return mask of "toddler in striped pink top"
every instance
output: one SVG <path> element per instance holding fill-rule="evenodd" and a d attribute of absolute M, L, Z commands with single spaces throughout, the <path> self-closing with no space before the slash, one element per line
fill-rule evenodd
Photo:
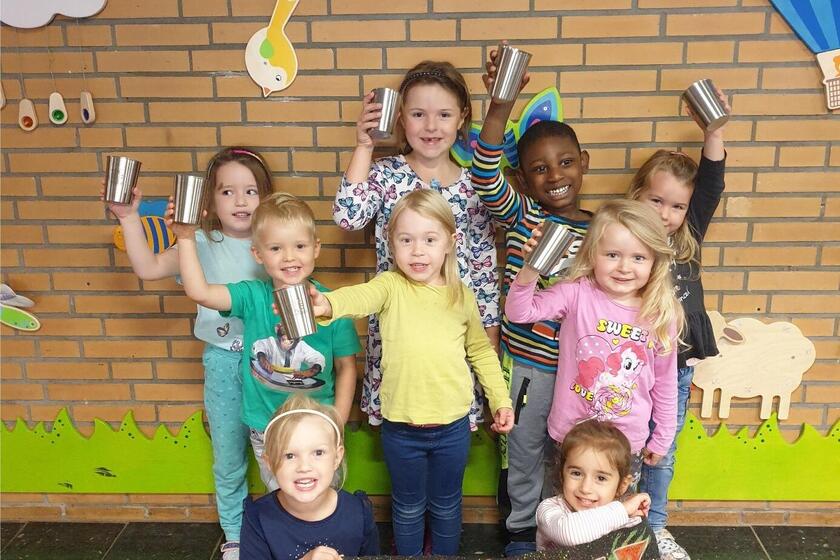
<path fill-rule="evenodd" d="M 591 542 L 618 529 L 639 524 L 647 516 L 651 498 L 645 493 L 624 495 L 630 486 L 633 478 L 631 471 L 632 458 L 630 444 L 626 436 L 611 423 L 592 419 L 579 423 L 568 432 L 559 448 L 557 461 L 560 495 L 544 500 L 539 506 L 536 513 L 538 550 L 548 550 L 564 546 L 574 546 Z"/>

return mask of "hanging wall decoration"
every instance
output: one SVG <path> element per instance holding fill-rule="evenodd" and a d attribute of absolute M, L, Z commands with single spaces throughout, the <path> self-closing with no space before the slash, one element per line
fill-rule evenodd
<path fill-rule="evenodd" d="M 733 397 L 747 398 L 761 396 L 760 419 L 769 419 L 774 397 L 779 396 L 778 419 L 788 419 L 791 393 L 800 385 L 803 375 L 815 361 L 816 355 L 814 344 L 802 334 L 796 326 L 788 322 L 775 322 L 767 324 L 752 318 L 743 317 L 727 322 L 717 311 L 709 311 L 709 315 L 720 354 L 700 361 L 695 367 L 694 384 L 703 390 L 701 417 L 707 418 L 712 415 L 713 396 L 717 388 L 721 390 L 718 417 L 724 419 L 729 417 L 730 402 Z"/>
<path fill-rule="evenodd" d="M 105 7 L 107 0 L 0 0 L 0 22 L 13 27 L 28 29 L 38 28 L 49 24 L 56 15 L 80 18 L 89 17 L 99 13 Z"/>
<path fill-rule="evenodd" d="M 295 79 L 298 69 L 298 61 L 292 44 L 285 32 L 285 27 L 298 4 L 299 0 L 277 0 L 275 7 L 268 26 L 260 29 L 251 37 L 246 46 L 245 55 L 246 67 L 250 76 L 262 89 L 263 96 L 266 97 L 275 91 L 286 89 Z"/>
<path fill-rule="evenodd" d="M 830 110 L 840 109 L 840 2 L 828 0 L 770 0 L 772 4 L 799 37 L 816 56 L 817 61 L 824 76 L 823 83 L 825 87 L 827 105 Z"/>

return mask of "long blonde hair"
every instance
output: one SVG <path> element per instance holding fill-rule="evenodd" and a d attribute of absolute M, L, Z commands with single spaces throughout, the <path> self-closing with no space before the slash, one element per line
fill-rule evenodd
<path fill-rule="evenodd" d="M 275 413 L 273 418 L 288 412 L 301 412 L 297 414 L 290 414 L 269 422 L 268 429 L 264 432 L 265 450 L 265 460 L 272 472 L 276 471 L 282 463 L 284 453 L 295 429 L 305 417 L 312 415 L 306 411 L 311 411 L 322 414 L 328 417 L 338 429 L 335 443 L 336 451 L 343 446 L 343 437 L 342 422 L 335 408 L 321 403 L 305 395 L 296 394 L 289 397 Z M 346 466 L 343 457 L 332 481 L 332 486 L 337 489 L 343 485 L 346 475 Z"/>
<path fill-rule="evenodd" d="M 681 152 L 658 150 L 641 166 L 632 179 L 626 197 L 633 200 L 639 200 L 646 189 L 650 187 L 652 179 L 658 171 L 663 171 L 670 174 L 678 181 L 693 190 L 699 166 L 687 155 Z M 687 218 L 674 233 L 670 235 L 675 255 L 675 259 L 678 263 L 699 262 L 700 255 L 698 242 L 692 233 Z"/>
<path fill-rule="evenodd" d="M 654 260 L 648 282 L 640 291 L 642 302 L 639 312 L 639 317 L 648 322 L 665 354 L 673 350 L 670 329 L 676 324 L 677 336 L 681 332 L 683 324 L 683 309 L 675 297 L 669 268 L 673 253 L 660 219 L 652 208 L 641 202 L 621 199 L 607 202 L 597 211 L 591 222 L 570 272 L 570 280 L 586 277 L 594 282 L 594 266 L 599 244 L 608 226 L 612 224 L 618 224 L 624 227 L 653 253 Z"/>
<path fill-rule="evenodd" d="M 411 210 L 424 217 L 438 222 L 447 234 L 447 239 L 451 246 L 444 260 L 442 272 L 448 291 L 449 303 L 454 306 L 463 304 L 463 285 L 458 272 L 454 237 L 457 232 L 455 218 L 449 205 L 439 192 L 429 189 L 418 189 L 406 195 L 396 203 L 390 214 L 388 228 L 388 242 L 393 255 L 394 249 L 393 242 L 399 218 L 405 210 Z M 405 274 L 401 270 L 399 274 Z"/>

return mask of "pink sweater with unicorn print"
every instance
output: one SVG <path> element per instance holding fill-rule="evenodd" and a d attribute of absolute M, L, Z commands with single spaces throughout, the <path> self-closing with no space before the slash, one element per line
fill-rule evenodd
<path fill-rule="evenodd" d="M 562 320 L 559 336 L 560 353 L 552 406 L 548 421 L 548 432 L 559 443 L 576 423 L 587 418 L 612 421 L 627 437 L 635 454 L 644 447 L 649 435 L 649 418 L 657 424 L 647 446 L 654 454 L 665 455 L 675 437 L 677 388 L 676 364 L 678 354 L 674 351 L 664 354 L 655 336 L 638 317 L 638 309 L 624 306 L 612 301 L 589 279 L 581 278 L 575 281 L 558 283 L 547 289 L 535 293 L 535 284 L 523 285 L 512 283 L 506 301 L 505 312 L 512 322 L 532 323 L 548 319 Z M 672 340 L 671 348 L 676 348 L 676 342 Z"/>

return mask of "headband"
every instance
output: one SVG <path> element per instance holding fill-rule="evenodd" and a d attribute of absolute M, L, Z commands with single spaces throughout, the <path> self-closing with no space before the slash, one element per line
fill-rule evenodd
<path fill-rule="evenodd" d="M 263 169 L 270 175 L 266 166 L 261 156 L 249 150 L 240 148 L 233 149 L 227 150 L 227 153 L 249 156 L 257 160 Z M 210 171 L 218 160 L 219 156 L 225 152 L 218 152 L 212 159 L 208 167 L 208 176 Z"/>
<path fill-rule="evenodd" d="M 679 151 L 671 151 L 670 150 L 669 155 L 675 155 L 680 156 L 690 159 L 692 158 L 687 154 L 683 152 Z"/>
<path fill-rule="evenodd" d="M 446 75 L 438 70 L 430 70 L 428 71 L 418 71 L 407 74 L 400 86 L 399 91 L 402 93 L 411 82 L 424 78 L 434 78 L 440 81 L 448 80 Z"/>
<path fill-rule="evenodd" d="M 340 445 L 342 440 L 341 436 L 341 432 L 334 420 L 322 412 L 310 409 L 294 409 L 282 413 L 274 417 L 267 425 L 263 433 L 263 434 L 267 434 L 272 425 L 281 418 L 295 414 L 312 414 L 321 417 L 329 423 L 335 431 L 338 444 Z"/>

